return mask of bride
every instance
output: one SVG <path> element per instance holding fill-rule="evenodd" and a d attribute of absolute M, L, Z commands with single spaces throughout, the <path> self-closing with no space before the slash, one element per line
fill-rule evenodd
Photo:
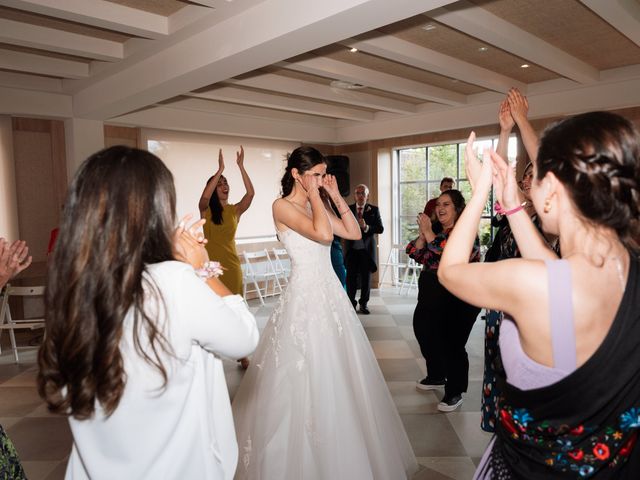
<path fill-rule="evenodd" d="M 273 215 L 279 238 L 286 248 L 293 264 L 289 284 L 265 328 L 258 347 L 233 403 L 233 408 L 240 453 L 236 479 L 261 480 L 397 480 L 410 477 L 418 468 L 411 446 L 365 333 L 330 262 L 330 244 L 334 234 L 347 239 L 360 239 L 360 227 L 340 194 L 334 177 L 326 174 L 326 165 L 321 154 L 311 147 L 299 147 L 291 153 L 282 182 L 283 197 L 273 203 Z M 325 196 L 334 202 L 342 219 L 334 215 Z"/>

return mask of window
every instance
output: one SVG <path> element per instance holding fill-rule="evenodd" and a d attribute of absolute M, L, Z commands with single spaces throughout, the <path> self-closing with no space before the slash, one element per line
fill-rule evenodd
<path fill-rule="evenodd" d="M 418 213 L 423 211 L 427 200 L 438 197 L 441 178 L 450 177 L 456 181 L 456 187 L 468 201 L 471 196 L 471 188 L 465 174 L 464 157 L 465 143 L 448 144 L 398 149 L 395 158 L 396 163 L 394 188 L 395 222 L 393 234 L 393 242 L 404 245 L 419 235 L 416 220 Z M 479 233 L 481 245 L 485 248 L 491 243 L 494 233 L 490 225 L 494 193 L 492 191 L 480 223 Z M 477 140 L 474 146 L 479 153 L 485 148 L 496 148 L 497 138 Z M 509 138 L 508 155 L 511 159 L 516 156 L 517 144 L 515 136 Z"/>

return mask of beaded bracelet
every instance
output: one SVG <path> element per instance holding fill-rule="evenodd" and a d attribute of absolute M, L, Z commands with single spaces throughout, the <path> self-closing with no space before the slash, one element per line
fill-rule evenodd
<path fill-rule="evenodd" d="M 527 204 L 526 200 L 519 205 L 519 206 L 509 210 L 505 210 L 497 201 L 494 206 L 496 213 L 507 216 L 509 216 L 519 211 L 524 209 Z"/>
<path fill-rule="evenodd" d="M 223 274 L 223 269 L 219 262 L 215 261 L 208 261 L 203 264 L 203 267 L 195 270 L 196 273 L 201 279 L 205 280 L 212 277 L 218 277 Z"/>

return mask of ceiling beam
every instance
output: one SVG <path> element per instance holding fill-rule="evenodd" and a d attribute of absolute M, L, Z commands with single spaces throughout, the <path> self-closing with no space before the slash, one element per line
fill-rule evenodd
<path fill-rule="evenodd" d="M 634 0 L 579 0 L 586 6 L 637 45 L 640 46 L 640 4 Z"/>
<path fill-rule="evenodd" d="M 192 91 L 283 60 L 319 47 L 428 10 L 450 2 L 452 0 L 397 0 L 391 3 L 387 0 L 325 0 L 321 2 L 301 2 L 297 0 L 271 0 L 258 3 L 243 11 L 222 21 L 215 19 L 199 22 L 192 28 L 183 29 L 177 35 L 161 42 L 153 54 L 133 55 L 104 71 L 97 77 L 74 93 L 74 112 L 81 118 L 108 119 L 181 94 L 186 91 Z"/>
<path fill-rule="evenodd" d="M 221 2 L 221 0 L 190 0 L 192 4 L 193 3 L 203 6 L 213 8 L 219 8 L 219 6 Z"/>
<path fill-rule="evenodd" d="M 317 116 L 253 106 L 242 105 L 205 99 L 191 97 L 180 97 L 180 98 L 158 104 L 155 106 L 173 108 L 187 110 L 193 110 L 202 112 L 240 116 L 264 118 L 281 121 L 296 122 L 304 124 L 309 124 L 318 125 L 326 127 L 336 127 L 337 120 L 326 117 Z"/>
<path fill-rule="evenodd" d="M 8 7 L 101 28 L 146 38 L 162 38 L 168 34 L 168 17 L 136 9 L 103 0 L 2 0 L 2 5 Z"/>
<path fill-rule="evenodd" d="M 41 91 L 52 92 L 61 92 L 62 88 L 62 80 L 58 78 L 53 78 L 14 72 L 0 72 L 0 86 L 9 87 L 13 87 L 21 89 Z"/>
<path fill-rule="evenodd" d="M 371 121 L 374 117 L 374 113 L 368 111 L 316 102 L 299 98 L 289 97 L 260 92 L 229 86 L 224 86 L 212 89 L 206 92 L 189 94 L 190 96 L 246 105 L 256 106 L 281 110 L 304 113 L 342 119 L 361 121 Z"/>
<path fill-rule="evenodd" d="M 480 125 L 495 125 L 497 135 L 498 130 L 496 113 L 503 97 L 497 94 L 491 94 L 491 98 L 486 100 L 486 93 L 469 95 L 469 104 L 456 108 L 448 108 L 442 107 L 421 113 L 414 116 L 388 119 L 362 124 L 352 123 L 348 126 L 338 127 L 338 143 L 350 143 L 432 132 L 470 128 Z M 530 107 L 529 114 L 530 119 L 563 116 L 591 111 L 632 107 L 640 104 L 640 89 L 638 89 L 638 77 L 631 75 L 612 75 L 613 79 L 595 84 L 576 87 L 575 82 L 553 80 L 542 82 L 530 85 L 528 98 Z M 549 89 L 544 88 L 549 82 L 564 85 L 562 89 L 555 88 Z M 466 134 L 459 139 L 464 141 Z"/>
<path fill-rule="evenodd" d="M 268 73 L 257 75 L 243 79 L 229 79 L 226 83 L 284 93 L 351 105 L 359 106 L 377 110 L 395 113 L 407 114 L 416 113 L 416 106 L 410 103 L 385 97 L 352 90 L 340 89 L 313 82 L 295 79 L 275 74 Z"/>
<path fill-rule="evenodd" d="M 121 43 L 68 32 L 57 29 L 39 26 L 0 18 L 0 43 L 45 50 L 106 61 L 116 61 L 123 58 L 123 44 Z"/>
<path fill-rule="evenodd" d="M 0 114 L 20 116 L 51 117 L 63 118 L 72 116 L 72 96 L 55 93 L 38 91 L 16 88 L 0 87 Z"/>
<path fill-rule="evenodd" d="M 290 121 L 276 120 L 272 118 L 262 118 L 224 114 L 160 106 L 138 111 L 112 119 L 108 123 L 115 124 L 193 132 L 198 132 L 280 140 L 289 140 L 310 143 L 335 143 L 336 137 L 336 131 L 335 127 L 312 125 L 297 121 Z"/>
<path fill-rule="evenodd" d="M 427 16 L 464 33 L 503 50 L 579 83 L 588 84 L 597 82 L 599 78 L 599 73 L 597 69 L 557 48 L 535 36 L 494 15 L 486 10 L 471 3 L 466 0 L 461 0 L 454 5 L 441 8 L 428 12 Z"/>
<path fill-rule="evenodd" d="M 63 59 L 54 58 L 35 54 L 19 52 L 10 50 L 0 49 L 0 69 L 57 77 L 68 78 L 79 78 L 88 77 L 89 73 L 89 65 L 86 63 Z"/>
<path fill-rule="evenodd" d="M 510 87 L 516 87 L 526 94 L 526 84 L 495 72 L 415 44 L 390 35 L 379 35 L 362 38 L 346 40 L 340 43 L 350 48 L 356 48 L 360 51 L 441 75 L 456 79 L 491 90 L 503 93 L 507 93 Z"/>
<path fill-rule="evenodd" d="M 323 57 L 315 57 L 310 59 L 301 60 L 296 62 L 281 62 L 275 65 L 278 67 L 360 84 L 386 91 L 449 105 L 460 105 L 466 102 L 465 95 L 441 88 L 370 69 Z"/>

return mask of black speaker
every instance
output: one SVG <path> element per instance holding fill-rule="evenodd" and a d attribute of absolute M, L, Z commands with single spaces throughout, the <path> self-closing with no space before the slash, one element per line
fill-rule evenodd
<path fill-rule="evenodd" d="M 335 176 L 340 193 L 344 197 L 348 197 L 350 193 L 349 158 L 347 156 L 339 155 L 327 155 L 325 158 L 327 162 L 327 173 Z"/>

